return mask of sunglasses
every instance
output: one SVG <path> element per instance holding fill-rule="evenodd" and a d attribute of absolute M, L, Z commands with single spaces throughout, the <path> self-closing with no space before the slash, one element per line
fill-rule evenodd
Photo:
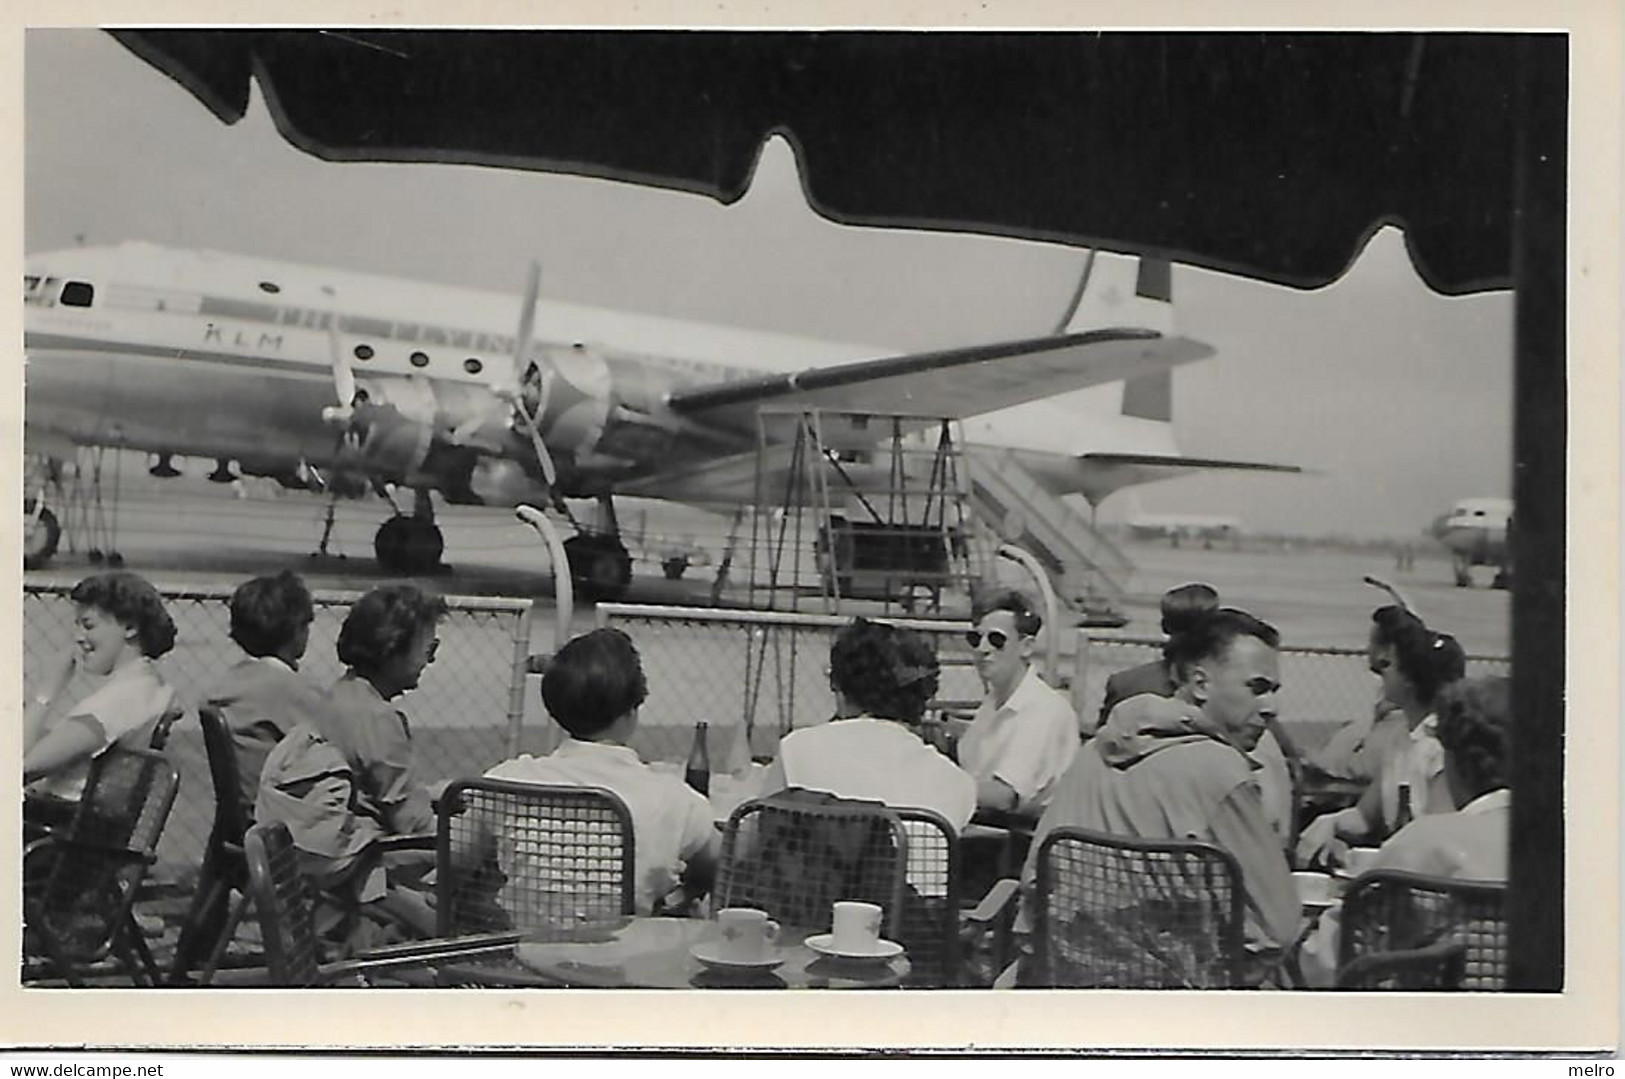
<path fill-rule="evenodd" d="M 437 638 L 431 640 L 426 653 L 426 660 L 433 661 L 437 654 L 440 644 L 440 640 Z"/>
<path fill-rule="evenodd" d="M 993 650 L 998 651 L 1003 650 L 1009 640 L 1008 635 L 999 630 L 991 630 L 986 633 L 986 639 Z M 979 648 L 985 635 L 979 630 L 966 631 L 965 638 L 969 645 L 973 649 Z"/>

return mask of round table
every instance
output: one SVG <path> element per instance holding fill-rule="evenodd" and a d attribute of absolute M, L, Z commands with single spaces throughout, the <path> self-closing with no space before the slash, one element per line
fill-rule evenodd
<path fill-rule="evenodd" d="M 529 939 L 517 945 L 513 959 L 484 966 L 459 963 L 448 979 L 463 984 L 516 986 L 545 985 L 578 988 L 747 988 L 873 989 L 899 986 L 910 970 L 906 956 L 887 961 L 855 963 L 823 956 L 806 947 L 803 941 L 820 930 L 783 926 L 779 948 L 786 961 L 773 971 L 746 973 L 708 969 L 689 953 L 695 944 L 717 939 L 719 932 L 716 922 L 693 919 L 638 917 L 604 925 L 561 932 L 556 939 Z"/>

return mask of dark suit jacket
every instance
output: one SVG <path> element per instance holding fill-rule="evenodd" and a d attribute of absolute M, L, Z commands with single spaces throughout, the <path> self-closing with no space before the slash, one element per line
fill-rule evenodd
<path fill-rule="evenodd" d="M 1110 712 L 1120 702 L 1134 696 L 1147 693 L 1172 698 L 1177 688 L 1161 659 L 1112 673 L 1106 680 L 1103 700 L 1095 730 L 1105 723 Z M 1084 733 L 1092 736 L 1094 729 Z"/>

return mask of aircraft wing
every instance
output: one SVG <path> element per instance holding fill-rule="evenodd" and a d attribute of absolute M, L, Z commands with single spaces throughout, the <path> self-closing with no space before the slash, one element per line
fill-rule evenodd
<path fill-rule="evenodd" d="M 1149 330 L 1109 329 L 856 362 L 691 388 L 672 394 L 670 408 L 685 417 L 754 434 L 760 411 L 815 409 L 853 413 L 958 418 L 1001 409 L 1052 395 L 1157 372 L 1212 355 L 1211 347 L 1188 338 L 1164 336 Z"/>
<path fill-rule="evenodd" d="M 1304 470 L 1297 466 L 1170 455 L 1098 452 L 1073 456 L 1018 449 L 1009 451 L 1055 495 L 1082 494 L 1092 505 L 1098 505 L 1105 497 L 1122 488 L 1172 478 L 1203 470 L 1302 474 Z"/>

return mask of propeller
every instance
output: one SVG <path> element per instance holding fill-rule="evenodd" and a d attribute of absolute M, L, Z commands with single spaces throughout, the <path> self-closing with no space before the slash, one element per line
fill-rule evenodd
<path fill-rule="evenodd" d="M 328 322 L 328 338 L 331 366 L 337 403 L 322 410 L 323 419 L 330 423 L 348 423 L 353 416 L 357 392 L 357 384 L 348 356 L 344 353 L 339 333 L 336 295 L 332 286 L 322 286 L 322 292 L 333 299 Z"/>
<path fill-rule="evenodd" d="M 545 412 L 550 381 L 545 372 L 541 375 L 539 392 L 534 410 L 527 405 L 523 389 L 524 378 L 535 326 L 535 311 L 539 295 L 541 266 L 534 260 L 529 263 L 525 293 L 522 303 L 518 334 L 511 372 L 512 382 L 501 388 L 493 387 L 499 395 L 507 397 L 512 401 L 516 415 L 530 438 L 546 483 L 551 488 L 556 485 L 556 468 L 542 437 L 539 426 L 540 418 Z"/>

